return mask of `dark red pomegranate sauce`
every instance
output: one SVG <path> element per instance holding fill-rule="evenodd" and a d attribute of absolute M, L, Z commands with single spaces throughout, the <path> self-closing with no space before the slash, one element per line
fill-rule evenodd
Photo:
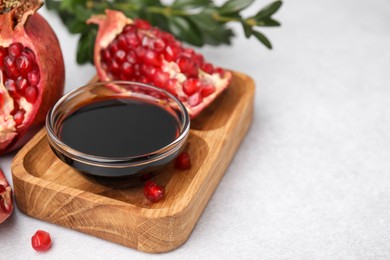
<path fill-rule="evenodd" d="M 80 152 L 92 155 L 104 157 L 128 157 L 144 155 L 154 152 L 173 142 L 179 135 L 180 127 L 179 122 L 173 111 L 170 111 L 161 106 L 135 99 L 125 98 L 111 98 L 87 104 L 71 114 L 63 121 L 60 133 L 60 137 L 63 142 L 72 148 Z"/>

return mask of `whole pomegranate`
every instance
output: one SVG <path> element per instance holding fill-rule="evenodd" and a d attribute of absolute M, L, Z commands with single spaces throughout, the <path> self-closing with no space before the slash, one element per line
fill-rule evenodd
<path fill-rule="evenodd" d="M 13 210 L 12 192 L 10 187 L 1 169 L 0 170 L 0 224 L 6 220 L 11 214 Z"/>
<path fill-rule="evenodd" d="M 219 95 L 228 85 L 232 76 L 231 72 L 216 67 L 205 61 L 203 56 L 192 49 L 185 47 L 170 34 L 159 30 L 143 20 L 132 20 L 128 18 L 121 12 L 106 9 L 106 15 L 97 15 L 90 18 L 87 23 L 99 24 L 99 29 L 94 50 L 94 61 L 99 78 L 104 81 L 115 79 L 136 81 L 150 84 L 165 89 L 180 99 L 187 108 L 191 118 L 195 117 Z"/>
<path fill-rule="evenodd" d="M 40 0 L 0 0 L 0 154 L 16 149 L 23 145 L 34 132 L 43 124 L 46 114 L 63 93 L 65 75 L 63 58 L 57 37 L 47 22 L 36 12 L 44 3 Z"/>

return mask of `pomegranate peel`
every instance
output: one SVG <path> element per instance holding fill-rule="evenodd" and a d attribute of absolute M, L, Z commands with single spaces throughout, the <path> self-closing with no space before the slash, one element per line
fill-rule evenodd
<path fill-rule="evenodd" d="M 0 224 L 4 222 L 11 214 L 13 210 L 12 191 L 12 190 L 7 181 L 1 169 L 0 170 Z"/>
<path fill-rule="evenodd" d="M 15 1 L 3 0 L 0 4 L 0 154 L 15 150 L 25 143 L 33 133 L 37 131 L 44 121 L 47 112 L 61 96 L 63 92 L 65 75 L 63 58 L 57 37 L 49 25 L 36 11 L 43 5 L 43 1 L 39 0 L 28 1 L 24 0 Z"/>
<path fill-rule="evenodd" d="M 186 107 L 191 118 L 195 117 L 229 86 L 232 76 L 231 72 L 215 67 L 206 61 L 202 55 L 189 48 L 185 47 L 170 34 L 153 27 L 146 21 L 137 19 L 133 21 L 121 12 L 112 10 L 106 10 L 106 14 L 92 16 L 86 23 L 99 25 L 94 51 L 94 61 L 99 79 L 103 81 L 112 80 L 130 80 L 150 84 L 168 91 L 179 99 Z M 198 81 L 189 92 L 187 87 L 189 81 Z"/>

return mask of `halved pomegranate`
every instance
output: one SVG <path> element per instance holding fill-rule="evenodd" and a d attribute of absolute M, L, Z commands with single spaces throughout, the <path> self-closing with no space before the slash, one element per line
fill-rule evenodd
<path fill-rule="evenodd" d="M 195 117 L 219 95 L 229 84 L 232 74 L 205 61 L 203 56 L 192 49 L 185 47 L 170 34 L 159 30 L 143 20 L 132 20 L 128 18 L 121 12 L 106 9 L 106 15 L 97 15 L 90 18 L 87 23 L 99 24 L 99 28 L 94 51 L 94 61 L 99 78 L 104 81 L 115 79 L 136 81 L 150 84 L 165 89 L 180 99 L 187 108 L 191 118 Z"/>
<path fill-rule="evenodd" d="M 46 114 L 50 108 L 63 94 L 65 74 L 64 69 L 64 63 L 59 43 L 55 34 L 47 22 L 36 12 L 44 3 L 40 0 L 20 0 L 16 1 L 2 0 L 0 4 L 0 154 L 13 150 L 23 145 L 34 132 L 43 124 Z"/>
<path fill-rule="evenodd" d="M 6 220 L 11 214 L 13 210 L 12 191 L 1 169 L 0 170 L 0 224 Z"/>

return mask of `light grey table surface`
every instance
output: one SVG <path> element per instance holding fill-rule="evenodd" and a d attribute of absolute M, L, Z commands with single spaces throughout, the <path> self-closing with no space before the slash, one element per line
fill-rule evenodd
<path fill-rule="evenodd" d="M 390 259 L 390 1 L 384 0 L 319 0 L 286 1 L 276 17 L 284 24 L 281 28 L 264 30 L 275 45 L 274 51 L 268 51 L 254 40 L 245 40 L 239 27 L 235 27 L 238 36 L 231 47 L 204 48 L 200 51 L 214 63 L 243 72 L 253 77 L 256 83 L 255 113 L 253 125 L 187 242 L 176 250 L 160 255 L 147 254 L 26 216 L 16 209 L 11 219 L 0 225 L 0 259 L 221 259 Z M 53 26 L 60 40 L 66 63 L 66 92 L 87 82 L 95 74 L 93 66 L 78 66 L 75 61 L 76 36 L 70 36 L 56 16 L 43 8 L 40 12 Z M 51 233 L 54 243 L 50 251 L 41 255 L 31 248 L 30 238 L 37 229 L 44 229 Z M 0 158 L 0 165 L 11 180 L 10 166 L 13 154 Z M 256 2 L 249 13 L 269 2 L 261 0 Z"/>

